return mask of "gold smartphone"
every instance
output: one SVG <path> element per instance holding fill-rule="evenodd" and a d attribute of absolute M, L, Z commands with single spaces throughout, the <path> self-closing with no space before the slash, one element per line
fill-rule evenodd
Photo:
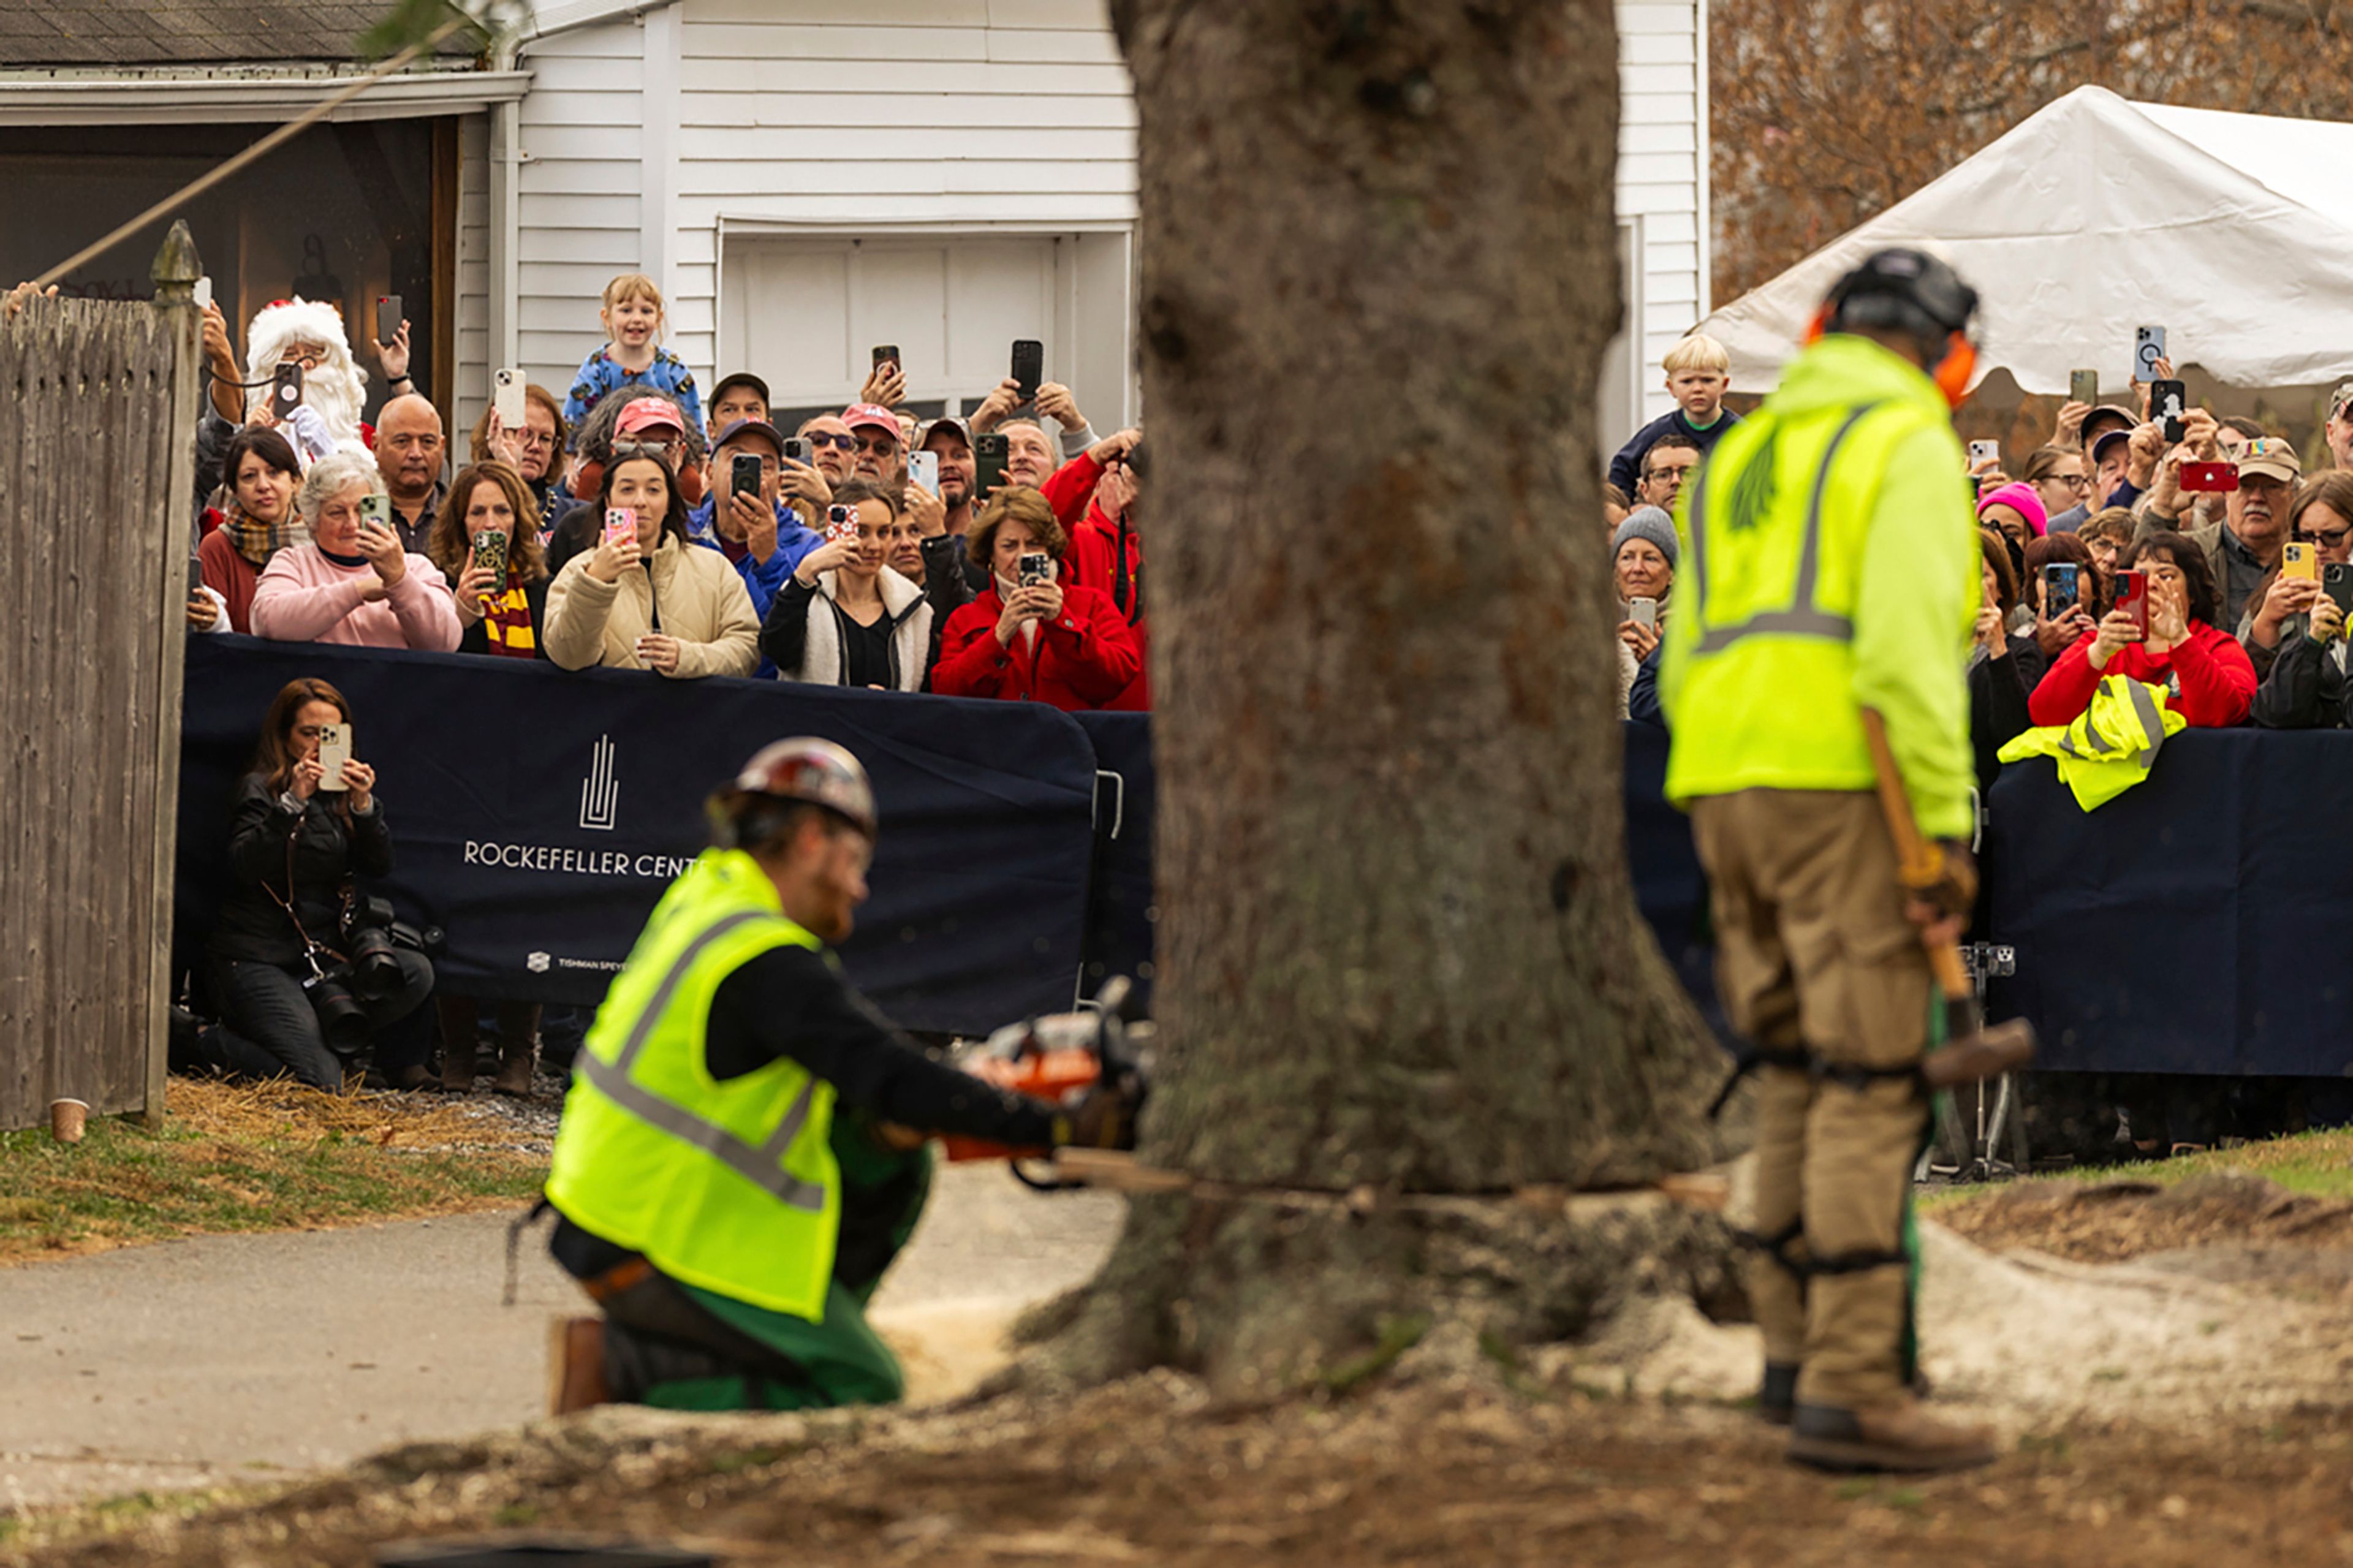
<path fill-rule="evenodd" d="M 2284 545 L 2281 573 L 2283 577 L 2318 582 L 2317 560 L 2311 543 L 2303 542 L 2290 542 Z"/>

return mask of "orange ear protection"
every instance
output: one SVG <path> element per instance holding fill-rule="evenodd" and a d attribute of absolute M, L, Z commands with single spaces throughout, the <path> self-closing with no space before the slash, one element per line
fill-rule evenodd
<path fill-rule="evenodd" d="M 1944 353 L 1935 363 L 1925 367 L 1950 406 L 1957 409 L 1966 399 L 1978 360 L 1978 348 L 1963 331 L 1954 331 L 1949 336 Z M 1802 345 L 1810 347 L 1826 335 L 1835 306 L 1828 300 L 1819 308 L 1802 335 Z"/>
<path fill-rule="evenodd" d="M 1957 409 L 1967 397 L 1978 359 L 1978 348 L 1963 331 L 1956 331 L 1950 334 L 1945 353 L 1930 372 L 1931 376 L 1951 407 Z"/>

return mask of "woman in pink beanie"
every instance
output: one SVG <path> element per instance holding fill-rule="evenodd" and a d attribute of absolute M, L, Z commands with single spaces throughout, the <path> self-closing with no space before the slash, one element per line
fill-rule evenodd
<path fill-rule="evenodd" d="M 2047 531 L 2047 511 L 2034 487 L 2025 482 L 2012 482 L 1981 495 L 1976 507 L 1979 520 L 1987 526 L 1999 530 L 2022 549 L 2031 540 L 2043 537 Z"/>

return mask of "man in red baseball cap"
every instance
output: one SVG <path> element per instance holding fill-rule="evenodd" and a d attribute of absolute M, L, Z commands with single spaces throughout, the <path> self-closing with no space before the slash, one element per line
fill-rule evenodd
<path fill-rule="evenodd" d="M 856 444 L 851 468 L 856 477 L 890 487 L 904 484 L 903 437 L 899 419 L 888 409 L 872 404 L 854 404 L 845 409 L 841 417 L 849 426 Z"/>

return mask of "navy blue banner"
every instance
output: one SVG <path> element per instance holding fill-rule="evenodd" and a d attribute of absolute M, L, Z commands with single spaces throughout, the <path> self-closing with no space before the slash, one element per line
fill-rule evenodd
<path fill-rule="evenodd" d="M 437 966 L 447 989 L 472 995 L 596 1004 L 665 885 L 708 842 L 702 805 L 761 744 L 793 733 L 820 735 L 849 746 L 871 773 L 884 826 L 857 931 L 841 954 L 852 980 L 907 1028 L 971 1032 L 1071 1004 L 1079 983 L 1094 844 L 1095 752 L 1072 719 L 1044 705 L 926 698 L 734 679 L 676 682 L 638 671 L 565 672 L 544 663 L 257 641 L 221 635 L 189 638 L 183 738 L 176 929 L 184 960 L 197 952 L 226 879 L 228 808 L 269 704 L 287 680 L 310 675 L 332 682 L 353 705 L 355 755 L 375 766 L 395 844 L 395 870 L 381 890 L 407 919 L 445 928 L 449 946 Z"/>
<path fill-rule="evenodd" d="M 1093 746 L 1098 772 L 1097 805 L 1098 850 L 1090 905 L 1086 990 L 1091 994 L 1107 977 L 1124 973 L 1135 980 L 1148 1006 L 1154 973 L 1154 879 L 1155 773 L 1149 714 L 1104 711 L 1072 714 Z"/>
<path fill-rule="evenodd" d="M 1985 865 L 1992 893 L 1992 940 L 2015 947 L 2017 976 L 1993 984 L 1993 1010 L 2033 1019 L 2043 1040 L 2038 1064 L 2051 1069 L 2307 1076 L 2353 1075 L 2353 979 L 2347 963 L 2346 899 L 2353 885 L 2353 732 L 2189 730 L 2167 741 L 2148 780 L 2088 815 L 2078 808 L 2046 758 L 2008 767 L 1991 792 Z"/>

